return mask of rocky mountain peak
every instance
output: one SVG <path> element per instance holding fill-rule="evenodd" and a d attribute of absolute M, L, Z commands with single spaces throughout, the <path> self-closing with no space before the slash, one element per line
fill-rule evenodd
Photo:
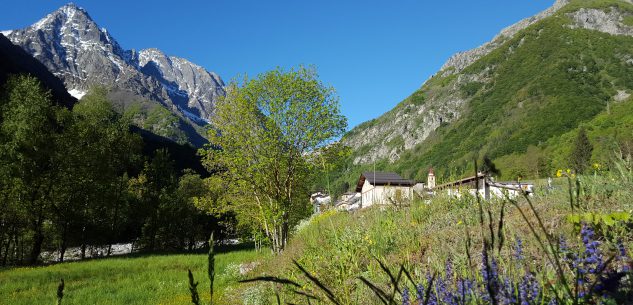
<path fill-rule="evenodd" d="M 173 56 L 169 56 L 160 50 L 155 48 L 141 50 L 138 54 L 138 64 L 142 71 L 157 78 L 168 92 L 172 98 L 181 109 L 190 119 L 198 121 L 198 120 L 207 121 L 211 118 L 213 110 L 212 101 L 225 94 L 223 81 L 217 74 L 207 71 L 202 67 L 191 62 L 183 58 Z"/>
<path fill-rule="evenodd" d="M 205 125 L 212 116 L 215 100 L 224 94 L 224 84 L 217 74 L 207 71 L 202 67 L 182 58 L 166 55 L 158 49 L 153 48 L 139 51 L 123 49 L 108 30 L 99 26 L 90 16 L 87 11 L 73 3 L 69 3 L 54 11 L 32 25 L 23 29 L 1 31 L 12 43 L 19 46 L 41 62 L 56 76 L 63 80 L 69 92 L 79 100 L 89 88 L 96 85 L 106 86 L 115 91 L 124 91 L 138 98 L 154 101 L 180 117 L 198 125 Z"/>
<path fill-rule="evenodd" d="M 57 23 L 61 23 L 64 24 L 76 20 L 83 21 L 87 20 L 93 23 L 92 19 L 87 12 L 83 9 L 77 6 L 73 3 L 70 3 L 63 6 L 57 10 L 49 14 L 37 22 L 32 26 L 34 30 L 44 29 L 48 27 Z"/>

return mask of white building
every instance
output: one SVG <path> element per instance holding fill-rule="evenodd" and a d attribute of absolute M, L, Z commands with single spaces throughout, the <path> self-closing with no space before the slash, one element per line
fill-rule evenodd
<path fill-rule="evenodd" d="M 477 176 L 473 176 L 439 185 L 434 188 L 434 192 L 444 191 L 450 196 L 461 197 L 461 195 L 467 193 L 473 195 L 473 196 L 478 193 L 480 197 L 486 200 L 494 198 L 504 199 L 506 196 L 512 199 L 523 195 L 521 194 L 525 193 L 532 197 L 534 190 L 534 184 L 527 182 L 495 182 L 488 176 L 482 173 L 478 173 Z"/>
<path fill-rule="evenodd" d="M 366 172 L 361 174 L 357 184 L 356 191 L 361 194 L 361 207 L 367 207 L 376 204 L 400 204 L 405 201 L 410 201 L 413 197 L 413 187 L 416 183 L 412 180 L 404 179 L 397 174 L 392 172 Z"/>
<path fill-rule="evenodd" d="M 315 193 L 310 196 L 310 201 L 313 205 L 314 211 L 314 213 L 320 213 L 323 207 L 329 205 L 331 202 L 331 196 L 320 192 Z"/>

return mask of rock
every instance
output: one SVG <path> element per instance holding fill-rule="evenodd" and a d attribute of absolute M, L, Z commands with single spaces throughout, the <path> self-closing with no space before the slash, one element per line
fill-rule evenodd
<path fill-rule="evenodd" d="M 623 90 L 618 90 L 617 94 L 612 98 L 617 102 L 621 102 L 624 101 L 630 97 L 632 95 Z"/>
<path fill-rule="evenodd" d="M 254 269 L 262 263 L 256 261 L 255 262 L 240 264 L 239 267 L 239 271 L 240 275 L 245 275 Z"/>
<path fill-rule="evenodd" d="M 574 24 L 569 27 L 574 28 L 579 28 L 599 31 L 613 35 L 620 35 L 633 36 L 633 27 L 625 25 L 622 22 L 624 15 L 619 10 L 612 8 L 607 11 L 596 9 L 591 9 L 583 8 L 568 15 L 573 19 Z"/>

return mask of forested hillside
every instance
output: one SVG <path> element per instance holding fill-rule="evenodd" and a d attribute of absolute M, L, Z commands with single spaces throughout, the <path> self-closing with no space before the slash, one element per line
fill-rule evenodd
<path fill-rule="evenodd" d="M 341 187 L 353 181 L 360 171 L 373 168 L 397 170 L 406 177 L 423 180 L 429 167 L 434 167 L 441 179 L 463 175 L 472 159 L 488 156 L 497 162 L 504 178 L 513 179 L 519 177 L 547 177 L 556 168 L 571 166 L 568 161 L 570 139 L 583 125 L 589 130 L 591 141 L 601 147 L 593 152 L 592 160 L 597 163 L 608 163 L 614 152 L 620 149 L 629 149 L 633 135 L 630 130 L 630 114 L 622 111 L 630 108 L 633 83 L 633 5 L 625 1 L 601 1 L 575 0 L 570 2 L 558 1 L 558 10 L 511 35 L 499 35 L 489 47 L 490 51 L 465 67 L 447 65 L 430 79 L 417 91 L 383 116 L 360 125 L 344 136 L 343 142 L 355 149 L 346 169 L 340 176 L 337 185 Z"/>

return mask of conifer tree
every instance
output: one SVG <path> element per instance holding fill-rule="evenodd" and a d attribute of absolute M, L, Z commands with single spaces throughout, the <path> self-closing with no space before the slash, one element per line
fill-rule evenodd
<path fill-rule="evenodd" d="M 577 173 L 582 174 L 588 166 L 592 155 L 593 147 L 586 133 L 585 127 L 581 127 L 577 136 L 573 150 L 570 157 L 571 162 L 573 168 Z"/>

